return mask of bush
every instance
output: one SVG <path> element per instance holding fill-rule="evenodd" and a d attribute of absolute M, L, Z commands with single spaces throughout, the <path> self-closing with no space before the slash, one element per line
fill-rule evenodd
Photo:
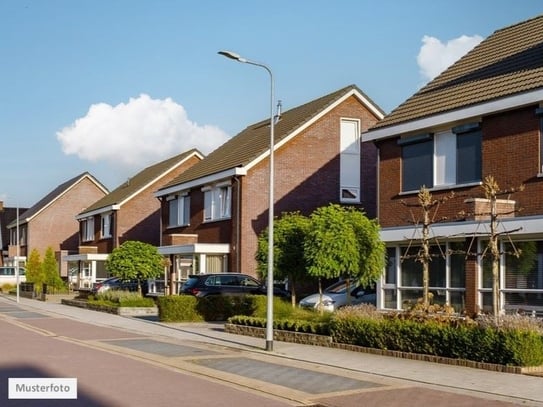
<path fill-rule="evenodd" d="M 159 320 L 162 322 L 199 322 L 205 319 L 196 310 L 197 302 L 197 298 L 189 295 L 180 295 L 178 296 L 168 296 L 158 297 L 157 302 L 159 314 Z"/>
<path fill-rule="evenodd" d="M 474 324 L 471 320 L 429 318 L 422 320 L 418 314 L 414 321 L 390 314 L 383 317 L 357 317 L 354 313 L 337 312 L 331 322 L 330 331 L 334 342 L 344 343 L 374 348 L 470 360 L 474 361 L 516 366 L 538 366 L 543 364 L 543 337 L 538 331 L 511 327 L 499 327 Z"/>
<path fill-rule="evenodd" d="M 197 299 L 196 306 L 196 311 L 207 321 L 225 321 L 230 317 L 237 314 L 248 315 L 253 315 L 258 301 L 259 296 L 238 296 L 216 295 L 206 297 Z"/>
<path fill-rule="evenodd" d="M 152 307 L 156 305 L 153 299 L 141 297 L 138 293 L 118 290 L 111 290 L 98 294 L 94 297 L 89 297 L 88 302 L 92 303 L 105 305 L 119 307 Z"/>
<path fill-rule="evenodd" d="M 1 286 L 0 287 L 0 292 L 7 293 L 8 293 L 12 290 L 16 288 L 16 286 L 15 285 L 6 283 Z"/>

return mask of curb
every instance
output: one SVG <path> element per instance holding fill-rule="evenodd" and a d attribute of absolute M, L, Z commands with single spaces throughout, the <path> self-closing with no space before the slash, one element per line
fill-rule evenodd
<path fill-rule="evenodd" d="M 274 339 L 279 341 L 326 347 L 356 352 L 360 352 L 382 356 L 389 356 L 406 359 L 437 363 L 463 367 L 467 367 L 485 370 L 505 373 L 522 374 L 539 376 L 543 375 L 543 366 L 532 366 L 528 367 L 510 366 L 459 359 L 397 351 L 370 348 L 354 345 L 338 343 L 333 342 L 332 338 L 328 336 L 288 331 L 274 330 Z M 235 334 L 265 338 L 265 328 L 255 327 L 226 323 L 224 326 L 225 332 Z"/>

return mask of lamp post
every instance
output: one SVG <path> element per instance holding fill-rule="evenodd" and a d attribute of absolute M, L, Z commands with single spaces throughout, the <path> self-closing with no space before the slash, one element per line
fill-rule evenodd
<path fill-rule="evenodd" d="M 266 351 L 273 351 L 273 304 L 274 282 L 273 273 L 274 255 L 274 230 L 273 226 L 274 216 L 274 117 L 273 113 L 274 95 L 274 83 L 272 71 L 269 67 L 263 64 L 248 60 L 235 53 L 228 51 L 219 51 L 218 54 L 234 60 L 263 68 L 267 71 L 270 77 L 270 131 L 269 186 L 268 225 L 268 256 L 267 279 L 267 287 L 266 338 Z"/>

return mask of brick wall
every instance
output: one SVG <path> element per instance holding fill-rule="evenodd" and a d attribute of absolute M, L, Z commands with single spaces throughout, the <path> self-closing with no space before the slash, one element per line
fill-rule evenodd
<path fill-rule="evenodd" d="M 318 207 L 339 202 L 340 146 L 340 118 L 360 118 L 361 132 L 376 123 L 377 119 L 352 97 L 333 110 L 275 152 L 275 171 L 274 180 L 275 216 L 279 217 L 282 212 L 298 211 L 307 215 Z M 268 208 L 269 160 L 264 160 L 252 169 L 242 181 L 242 207 L 240 261 L 241 272 L 256 275 L 256 262 L 254 258 L 257 247 L 257 236 L 268 224 Z M 376 179 L 376 149 L 370 145 L 364 147 L 361 169 L 362 203 L 361 207 L 371 216 L 375 213 L 375 197 Z"/>
<path fill-rule="evenodd" d="M 42 256 L 47 248 L 51 246 L 54 251 L 65 250 L 77 252 L 79 244 L 79 223 L 74 217 L 91 204 L 104 196 L 103 190 L 99 188 L 87 178 L 84 178 L 67 192 L 45 209 L 29 222 L 28 239 L 28 246 L 29 252 L 34 249 L 38 250 Z"/>
<path fill-rule="evenodd" d="M 510 198 L 516 201 L 522 216 L 538 215 L 543 213 L 543 178 L 538 178 L 539 168 L 539 123 L 535 112 L 536 106 L 485 117 L 482 121 L 482 177 L 493 175 L 501 189 L 515 188 L 522 184 L 526 187 L 524 191 L 513 194 Z M 406 208 L 401 201 L 412 204 L 417 203 L 417 194 L 401 195 L 401 148 L 397 144 L 397 139 L 390 139 L 377 143 L 380 151 L 379 219 L 382 227 L 390 227 L 411 224 L 413 217 L 418 218 L 422 215 L 414 208 Z M 484 198 L 484 192 L 480 186 L 464 188 L 456 188 L 457 197 L 440 206 L 439 216 L 443 216 L 456 221 L 461 211 L 469 211 L 470 207 L 463 202 L 467 198 Z M 433 198 L 439 199 L 450 191 L 432 191 Z"/>

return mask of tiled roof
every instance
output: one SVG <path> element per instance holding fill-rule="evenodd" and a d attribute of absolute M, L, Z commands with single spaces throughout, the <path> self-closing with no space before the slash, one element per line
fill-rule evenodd
<path fill-rule="evenodd" d="M 113 205 L 121 204 L 126 200 L 144 188 L 149 184 L 155 181 L 166 173 L 180 164 L 193 155 L 203 156 L 196 148 L 190 150 L 148 167 L 144 169 L 105 196 L 94 203 L 78 215 L 80 215 L 103 208 L 109 207 Z"/>
<path fill-rule="evenodd" d="M 85 178 L 88 178 L 107 193 L 108 189 L 99 182 L 88 172 L 84 172 L 61 184 L 45 196 L 39 201 L 19 216 L 19 224 L 23 224 L 29 221 L 34 216 L 45 208 L 65 193 L 75 185 Z M 17 223 L 17 219 L 6 226 L 9 228 L 16 227 Z"/>
<path fill-rule="evenodd" d="M 474 105 L 538 89 L 543 87 L 543 15 L 496 31 L 473 49 L 376 124 L 370 131 Z"/>
<path fill-rule="evenodd" d="M 168 184 L 160 189 L 163 190 L 173 186 L 231 169 L 245 166 L 263 154 L 269 151 L 270 139 L 270 118 L 249 126 L 237 135 L 229 140 Z M 350 85 L 339 90 L 282 113 L 281 118 L 274 126 L 274 133 L 275 145 L 287 137 L 296 130 L 349 93 L 355 91 L 368 101 L 379 113 L 382 117 L 383 111 L 374 103 L 355 85 Z"/>

